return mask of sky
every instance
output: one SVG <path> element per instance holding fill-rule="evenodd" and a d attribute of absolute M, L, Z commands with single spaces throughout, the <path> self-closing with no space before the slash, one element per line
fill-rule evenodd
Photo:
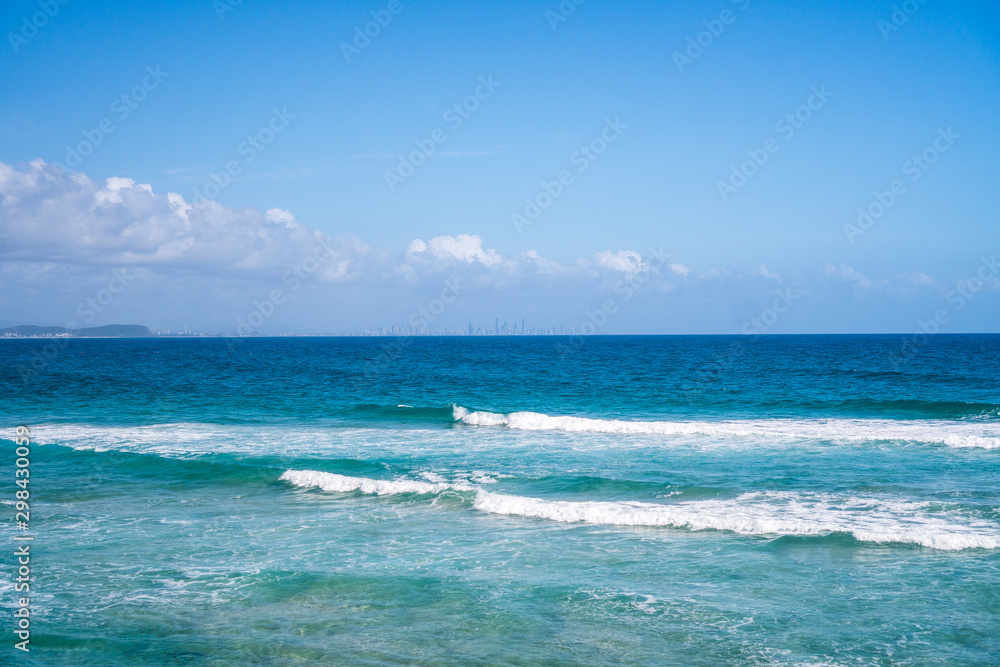
<path fill-rule="evenodd" d="M 672 3 L 584 0 L 490 3 L 399 0 L 271 3 L 255 0 L 119 2 L 12 0 L 0 7 L 0 115 L 0 327 L 27 324 L 78 326 L 125 323 L 204 332 L 349 333 L 401 324 L 430 330 L 492 328 L 495 320 L 614 333 L 819 333 L 996 332 L 1000 310 L 997 156 L 1000 152 L 1000 8 L 993 2 L 910 0 L 904 2 L 719 0 Z"/>

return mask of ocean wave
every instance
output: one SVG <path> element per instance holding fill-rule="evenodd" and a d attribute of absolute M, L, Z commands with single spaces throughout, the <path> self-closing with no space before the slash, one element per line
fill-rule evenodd
<path fill-rule="evenodd" d="M 773 438 L 823 440 L 839 442 L 860 442 L 893 441 L 938 444 L 958 448 L 1000 449 L 1000 426 L 975 422 L 961 422 L 937 420 L 827 419 L 773 419 L 726 421 L 638 421 L 550 415 L 534 412 L 497 413 L 471 410 L 455 404 L 452 416 L 456 422 L 476 426 L 501 427 L 518 430 L 541 430 L 594 433 L 679 436 L 705 436 L 727 438 Z"/>
<path fill-rule="evenodd" d="M 80 451 L 139 453 L 175 458 L 189 458 L 209 455 L 228 454 L 256 457 L 284 456 L 288 457 L 355 458 L 359 451 L 376 442 L 384 446 L 413 447 L 413 439 L 408 437 L 410 429 L 388 430 L 355 426 L 305 425 L 222 425 L 214 423 L 175 422 L 143 425 L 114 425 L 79 423 L 45 423 L 32 425 L 32 440 L 37 445 L 59 445 Z"/>
<path fill-rule="evenodd" d="M 733 498 L 662 503 L 631 501 L 582 501 L 550 500 L 493 492 L 465 484 L 432 483 L 413 480 L 379 480 L 307 470 L 288 470 L 280 478 L 302 488 L 315 488 L 334 493 L 359 492 L 370 495 L 437 494 L 447 491 L 474 491 L 472 508 L 489 514 L 543 519 L 556 522 L 639 527 L 668 527 L 694 531 L 715 530 L 755 536 L 823 536 L 836 533 L 848 533 L 861 542 L 915 544 L 938 550 L 957 550 L 973 548 L 1000 549 L 1000 526 L 988 521 L 964 517 L 955 512 L 932 508 L 930 502 L 874 497 L 858 497 L 773 491 L 745 493 Z"/>
<path fill-rule="evenodd" d="M 346 493 L 357 491 L 368 495 L 427 494 L 435 494 L 450 490 L 472 490 L 473 487 L 459 484 L 451 484 L 440 482 L 428 482 L 413 480 L 381 480 L 359 477 L 354 477 L 312 470 L 288 470 L 279 478 L 301 488 L 318 488 L 326 492 Z"/>
<path fill-rule="evenodd" d="M 979 520 L 965 525 L 922 512 L 929 503 L 897 500 L 851 499 L 783 492 L 746 493 L 730 500 L 707 500 L 662 504 L 626 501 L 615 502 L 546 500 L 479 491 L 474 502 L 474 508 L 487 513 L 538 518 L 561 522 L 612 525 L 686 528 L 693 531 L 720 530 L 745 535 L 775 535 L 819 536 L 834 533 L 849 533 L 858 541 L 884 543 L 910 543 L 941 550 L 957 550 L 971 548 L 1000 549 L 1000 527 Z"/>
<path fill-rule="evenodd" d="M 61 444 L 72 448 L 99 451 L 126 451 L 181 457 L 221 452 L 294 456 L 321 455 L 342 447 L 344 442 L 367 441 L 391 442 L 400 447 L 408 446 L 407 432 L 424 424 L 443 426 L 461 425 L 527 431 L 663 436 L 670 438 L 709 439 L 712 445 L 732 440 L 746 446 L 782 442 L 825 442 L 842 444 L 885 443 L 929 444 L 959 449 L 1000 450 L 1000 423 L 967 420 L 815 419 L 777 418 L 770 419 L 694 420 L 638 420 L 552 415 L 529 411 L 504 413 L 476 410 L 453 404 L 447 408 L 390 408 L 401 413 L 417 412 L 418 418 L 411 421 L 414 426 L 404 426 L 388 431 L 359 424 L 241 425 L 184 422 L 142 425 L 110 425 L 75 423 L 49 423 L 32 426 L 33 440 L 40 444 Z"/>

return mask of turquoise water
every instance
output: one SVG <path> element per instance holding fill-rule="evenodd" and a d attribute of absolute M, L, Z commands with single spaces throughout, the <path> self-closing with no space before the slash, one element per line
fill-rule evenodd
<path fill-rule="evenodd" d="M 990 664 L 1000 658 L 1000 336 L 938 336 L 902 355 L 899 336 L 418 338 L 74 340 L 62 351 L 35 340 L 0 341 L 3 508 L 2 541 L 13 546 L 14 428 L 22 423 L 31 429 L 32 653 L 16 652 L 11 615 L 0 663 L 33 665 L 333 665 Z M 8 555 L 0 602 L 9 613 L 16 606 Z"/>

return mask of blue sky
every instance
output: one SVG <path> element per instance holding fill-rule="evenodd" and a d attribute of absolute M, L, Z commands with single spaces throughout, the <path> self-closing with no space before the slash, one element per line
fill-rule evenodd
<path fill-rule="evenodd" d="M 558 22 L 559 2 L 469 3 L 441 2 L 262 2 L 52 3 L 36 35 L 27 26 L 47 4 L 14 0 L 0 10 L 5 80 L 1 97 L 0 162 L 7 164 L 0 221 L 1 326 L 26 323 L 63 324 L 123 266 L 138 276 L 92 323 L 137 322 L 159 327 L 227 331 L 273 288 L 290 297 L 258 330 L 346 332 L 408 320 L 457 274 L 469 285 L 432 327 L 489 325 L 498 314 L 547 326 L 576 326 L 609 297 L 622 307 L 600 329 L 613 333 L 737 333 L 784 288 L 802 296 L 770 331 L 910 331 L 938 309 L 1000 249 L 996 188 L 1000 101 L 999 10 L 990 2 L 766 2 L 758 0 L 664 3 L 585 1 Z M 997 331 L 998 280 L 990 277 L 948 324 L 950 331 Z M 324 263 L 293 295 L 281 277 L 309 251 L 316 232 L 336 246 L 337 261 Z M 237 168 L 206 214 L 172 219 L 167 192 L 191 202 L 229 163 Z M 536 219 L 518 229 L 511 216 L 525 211 L 563 171 L 572 178 Z M 901 192 L 867 230 L 844 231 L 896 181 Z M 435 152 L 391 190 L 386 174 L 428 140 Z M 372 20 L 375 11 L 387 25 L 347 59 L 343 46 Z M 718 186 L 755 154 L 763 163 L 724 199 Z M 653 276 L 627 300 L 620 282 L 647 268 Z M 598 156 L 582 157 L 580 146 L 602 146 L 601 131 L 612 137 Z M 66 149 L 96 143 L 75 167 Z M 464 102 L 476 108 L 457 121 L 447 110 Z M 52 173 L 53 163 L 71 167 L 84 176 Z M 910 161 L 926 151 L 935 161 L 923 168 Z M 665 248 L 670 262 L 657 261 L 648 248 Z M 239 243 L 241 237 L 262 238 L 264 246 Z M 144 229 L 141 244 L 127 230 Z"/>

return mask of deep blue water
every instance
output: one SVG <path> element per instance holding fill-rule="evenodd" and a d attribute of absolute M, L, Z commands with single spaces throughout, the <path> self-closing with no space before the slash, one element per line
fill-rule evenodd
<path fill-rule="evenodd" d="M 936 336 L 921 340 L 901 336 L 308 338 L 71 340 L 64 347 L 47 340 L 0 340 L 0 435 L 6 544 L 14 545 L 14 428 L 24 424 L 31 429 L 32 653 L 15 652 L 12 620 L 0 663 L 49 665 L 328 664 L 528 665 L 675 664 L 991 664 L 1000 656 L 1000 335 Z M 4 610 L 16 608 L 12 576 L 0 585 Z"/>

